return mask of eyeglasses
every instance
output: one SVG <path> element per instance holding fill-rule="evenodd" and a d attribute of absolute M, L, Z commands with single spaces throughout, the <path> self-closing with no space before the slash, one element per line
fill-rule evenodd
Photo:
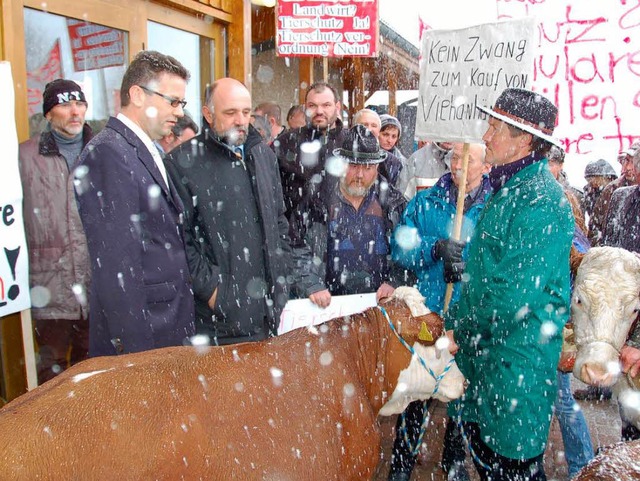
<path fill-rule="evenodd" d="M 187 101 L 166 95 L 141 85 L 139 87 L 148 93 L 157 95 L 165 99 L 174 109 L 180 105 L 183 109 L 187 106 Z"/>

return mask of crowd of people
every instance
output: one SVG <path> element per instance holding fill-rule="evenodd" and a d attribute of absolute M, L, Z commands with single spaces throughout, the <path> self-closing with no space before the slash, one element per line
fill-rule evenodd
<path fill-rule="evenodd" d="M 468 383 L 463 399 L 450 403 L 442 466 L 449 479 L 469 480 L 464 461 L 468 451 L 482 480 L 546 480 L 542 459 L 553 412 L 560 421 L 569 473 L 573 475 L 594 456 L 587 425 L 572 395 L 569 374 L 557 370 L 564 326 L 569 322 L 571 282 L 570 251 L 585 252 L 590 246 L 611 245 L 640 253 L 634 205 L 640 202 L 640 142 L 620 153 L 621 175 L 603 158 L 587 164 L 583 191 L 570 186 L 563 170 L 564 152 L 553 134 L 558 112 L 550 100 L 529 90 L 509 88 L 502 92 L 492 107 L 480 107 L 489 122 L 481 144 L 422 142 L 409 157 L 398 148 L 403 126 L 396 117 L 365 108 L 355 114 L 349 127 L 343 123 L 342 108 L 336 89 L 324 81 L 309 85 L 303 105 L 292 105 L 284 120 L 279 104 L 267 101 L 254 106 L 249 90 L 239 81 L 223 77 L 206 88 L 201 129 L 186 112 L 185 90 L 190 74 L 177 59 L 154 51 L 143 51 L 133 59 L 122 79 L 120 110 L 95 137 L 85 120 L 88 102 L 79 84 L 62 78 L 46 85 L 42 108 L 49 128 L 20 145 L 19 160 L 24 192 L 24 221 L 28 245 L 40 384 L 85 357 L 123 354 L 164 347 L 200 343 L 219 345 L 259 341 L 276 335 L 280 314 L 290 298 L 306 298 L 321 308 L 329 306 L 334 296 L 375 292 L 378 299 L 390 296 L 398 285 L 416 285 L 430 310 L 444 316 L 451 349 Z M 429 404 L 412 402 L 398 420 L 389 480 L 408 480 L 415 465 L 419 433 Z M 624 371 L 640 367 L 640 326 L 620 354 Z M 462 199 L 461 235 L 453 235 L 458 198 Z M 625 440 L 640 438 L 634 426 L 623 423 Z M 447 285 L 453 286 L 450 307 L 445 300 Z"/>

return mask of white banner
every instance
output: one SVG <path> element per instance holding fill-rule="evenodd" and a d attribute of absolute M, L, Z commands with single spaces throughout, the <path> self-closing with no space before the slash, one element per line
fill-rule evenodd
<path fill-rule="evenodd" d="M 509 0 L 496 0 L 500 19 L 534 16 L 539 20 L 536 26 L 533 89 L 547 96 L 558 108 L 558 124 L 553 136 L 560 138 L 567 153 L 564 167 L 580 188 L 584 185 L 583 174 L 586 163 L 603 157 L 619 171 L 619 165 L 616 161 L 617 154 L 640 137 L 640 46 L 638 36 L 640 25 L 640 6 L 638 2 L 557 0 L 552 1 L 516 2 Z"/>
<path fill-rule="evenodd" d="M 342 296 L 332 296 L 331 303 L 327 308 L 320 308 L 307 299 L 300 299 L 288 301 L 281 315 L 280 324 L 277 331 L 279 335 L 297 328 L 310 326 L 319 324 L 335 318 L 346 316 L 364 311 L 366 309 L 377 305 L 376 296 L 375 292 L 374 293 L 362 294 Z"/>
<path fill-rule="evenodd" d="M 416 137 L 425 140 L 463 142 L 480 142 L 487 126 L 485 116 L 476 106 L 493 106 L 495 100 L 504 89 L 512 87 L 519 88 L 530 88 L 533 79 L 534 37 L 535 20 L 531 17 L 520 20 L 490 23 L 457 30 L 427 30 L 423 32 L 418 107 L 416 123 Z"/>
<path fill-rule="evenodd" d="M 23 224 L 22 203 L 22 191 L 18 163 L 18 142 L 16 129 L 14 108 L 15 100 L 10 62 L 0 62 L 0 92 L 3 92 L 3 102 L 0 102 L 0 117 L 3 126 L 0 130 L 0 144 L 2 148 L 0 184 L 0 317 L 30 308 L 30 303 L 28 277 L 28 257 Z"/>

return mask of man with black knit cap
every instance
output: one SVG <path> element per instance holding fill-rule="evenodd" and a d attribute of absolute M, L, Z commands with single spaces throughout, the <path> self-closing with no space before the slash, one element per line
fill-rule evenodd
<path fill-rule="evenodd" d="M 48 123 L 48 129 L 19 145 L 19 162 L 24 195 L 24 222 L 29 254 L 29 277 L 36 338 L 39 348 L 39 355 L 37 367 L 39 384 L 47 381 L 68 367 L 67 353 L 70 349 L 70 365 L 87 358 L 89 335 L 87 293 L 90 269 L 86 242 L 76 205 L 70 172 L 73 164 L 92 135 L 91 129 L 84 121 L 87 108 L 86 98 L 80 86 L 71 80 L 57 79 L 47 84 L 43 96 L 43 113 Z"/>

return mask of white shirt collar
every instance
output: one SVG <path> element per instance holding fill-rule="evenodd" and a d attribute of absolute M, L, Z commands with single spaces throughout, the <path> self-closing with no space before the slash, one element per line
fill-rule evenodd
<path fill-rule="evenodd" d="M 142 129 L 142 128 L 121 112 L 118 113 L 116 118 L 122 122 L 136 134 L 147 148 L 158 168 L 165 182 L 165 186 L 168 188 L 169 182 L 168 184 L 167 172 L 157 147 L 151 139 Z"/>

